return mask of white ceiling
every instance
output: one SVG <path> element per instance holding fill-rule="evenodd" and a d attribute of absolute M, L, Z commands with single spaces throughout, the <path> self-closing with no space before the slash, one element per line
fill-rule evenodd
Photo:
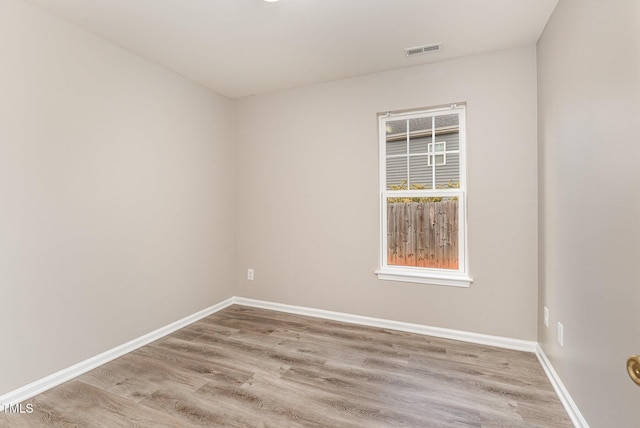
<path fill-rule="evenodd" d="M 231 98 L 235 98 L 457 57 L 536 43 L 558 0 L 281 0 L 273 4 L 260 0 L 26 0 L 29 2 L 101 36 L 110 41 Z M 443 52 L 407 58 L 404 54 L 403 48 L 443 42 Z"/>

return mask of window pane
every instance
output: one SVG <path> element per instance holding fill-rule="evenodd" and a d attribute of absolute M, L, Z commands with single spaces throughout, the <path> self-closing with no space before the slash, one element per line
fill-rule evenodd
<path fill-rule="evenodd" d="M 420 118 L 416 118 L 409 120 L 409 130 L 410 134 L 409 151 L 411 153 L 426 153 L 427 149 L 427 144 L 431 141 L 432 133 L 432 117 L 422 117 Z"/>
<path fill-rule="evenodd" d="M 443 188 L 459 187 L 460 179 L 460 166 L 459 143 L 459 133 L 457 127 L 451 132 L 442 133 L 436 136 L 435 149 L 436 187 Z M 445 151 L 443 156 L 436 153 Z"/>
<path fill-rule="evenodd" d="M 393 141 L 387 141 L 386 148 L 386 156 L 398 155 L 402 155 L 406 154 L 407 150 L 407 145 L 406 140 L 397 140 Z"/>
<path fill-rule="evenodd" d="M 436 126 L 436 130 L 440 130 L 443 128 L 448 128 L 453 127 L 457 128 L 459 124 L 458 115 L 456 114 L 452 114 L 449 115 L 436 116 L 435 120 Z"/>
<path fill-rule="evenodd" d="M 407 154 L 407 136 L 406 134 L 407 120 L 400 120 L 398 121 L 390 121 L 386 123 L 386 145 L 385 150 L 387 156 L 394 155 Z"/>
<path fill-rule="evenodd" d="M 436 184 L 436 188 L 459 188 L 460 177 L 459 164 L 459 159 L 460 157 L 458 153 L 448 153 L 446 156 L 446 162 L 441 162 L 440 155 L 435 155 L 436 164 L 435 168 Z"/>
<path fill-rule="evenodd" d="M 387 198 L 387 265 L 449 269 L 458 270 L 458 199 L 453 197 L 417 197 L 415 198 Z"/>
<path fill-rule="evenodd" d="M 431 137 L 421 136 L 423 137 L 411 137 L 409 145 L 409 152 L 412 154 L 421 153 L 423 154 L 427 152 L 427 148 L 431 141 Z"/>
<path fill-rule="evenodd" d="M 386 133 L 387 137 L 399 135 L 406 135 L 407 129 L 407 119 L 399 119 L 401 120 L 386 121 Z"/>
<path fill-rule="evenodd" d="M 427 116 L 423 117 L 415 118 L 409 120 L 409 127 L 411 133 L 431 133 L 433 118 L 432 116 Z"/>
<path fill-rule="evenodd" d="M 412 189 L 432 189 L 432 178 L 433 176 L 432 167 L 428 165 L 428 155 L 420 155 L 418 156 L 411 156 L 409 160 L 409 168 L 410 172 L 409 177 L 409 181 Z"/>
<path fill-rule="evenodd" d="M 388 190 L 402 190 L 399 186 L 404 183 L 406 190 L 407 176 L 407 157 L 399 157 L 397 158 L 388 158 L 386 162 L 386 184 Z"/>
<path fill-rule="evenodd" d="M 459 135 L 458 131 L 453 133 L 441 134 L 436 137 L 436 142 L 446 142 L 446 151 L 459 151 Z"/>

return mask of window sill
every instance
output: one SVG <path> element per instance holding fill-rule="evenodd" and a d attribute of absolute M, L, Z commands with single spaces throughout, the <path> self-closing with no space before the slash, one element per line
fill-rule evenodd
<path fill-rule="evenodd" d="M 374 271 L 380 280 L 385 280 L 417 283 L 458 287 L 470 287 L 470 285 L 474 280 L 465 274 L 442 274 L 421 272 L 410 269 L 385 268 Z"/>

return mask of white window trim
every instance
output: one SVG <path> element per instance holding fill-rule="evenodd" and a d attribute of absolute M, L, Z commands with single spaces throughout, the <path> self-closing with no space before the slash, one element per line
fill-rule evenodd
<path fill-rule="evenodd" d="M 391 269 L 388 268 L 376 270 L 375 273 L 380 280 L 384 280 L 426 284 L 457 287 L 469 287 L 473 280 L 466 275 L 450 275 L 452 274 L 442 275 L 417 273 L 409 269 L 405 270 L 401 268 Z"/>
<path fill-rule="evenodd" d="M 469 287 L 474 280 L 469 276 L 466 205 L 467 186 L 466 171 L 466 115 L 465 106 L 454 104 L 447 108 L 430 109 L 412 112 L 391 113 L 381 114 L 379 118 L 380 204 L 379 268 L 375 272 L 379 280 L 385 280 L 458 287 Z M 459 136 L 460 140 L 459 149 L 460 175 L 460 189 L 442 189 L 437 192 L 458 197 L 459 205 L 458 237 L 459 247 L 458 270 L 387 265 L 387 245 L 386 241 L 387 213 L 385 198 L 393 196 L 410 196 L 433 195 L 427 191 L 387 191 L 386 176 L 386 119 L 393 117 L 410 119 L 427 115 L 442 115 L 451 114 L 452 110 L 459 111 Z"/>

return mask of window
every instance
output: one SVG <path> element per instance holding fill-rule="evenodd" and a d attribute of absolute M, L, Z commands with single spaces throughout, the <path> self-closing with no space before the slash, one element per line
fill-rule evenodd
<path fill-rule="evenodd" d="M 438 154 L 432 155 L 427 157 L 428 166 L 432 166 L 433 162 L 433 158 L 435 157 L 435 166 L 441 166 L 446 165 L 446 140 L 445 142 L 429 143 L 428 146 L 428 153 L 444 153 L 442 154 Z M 435 149 L 433 148 L 435 144 Z"/>
<path fill-rule="evenodd" d="M 380 115 L 380 170 L 381 212 L 380 265 L 376 273 L 380 279 L 404 281 L 456 286 L 468 286 L 472 281 L 468 275 L 466 235 L 466 183 L 465 146 L 465 106 L 452 105 L 451 107 Z"/>

